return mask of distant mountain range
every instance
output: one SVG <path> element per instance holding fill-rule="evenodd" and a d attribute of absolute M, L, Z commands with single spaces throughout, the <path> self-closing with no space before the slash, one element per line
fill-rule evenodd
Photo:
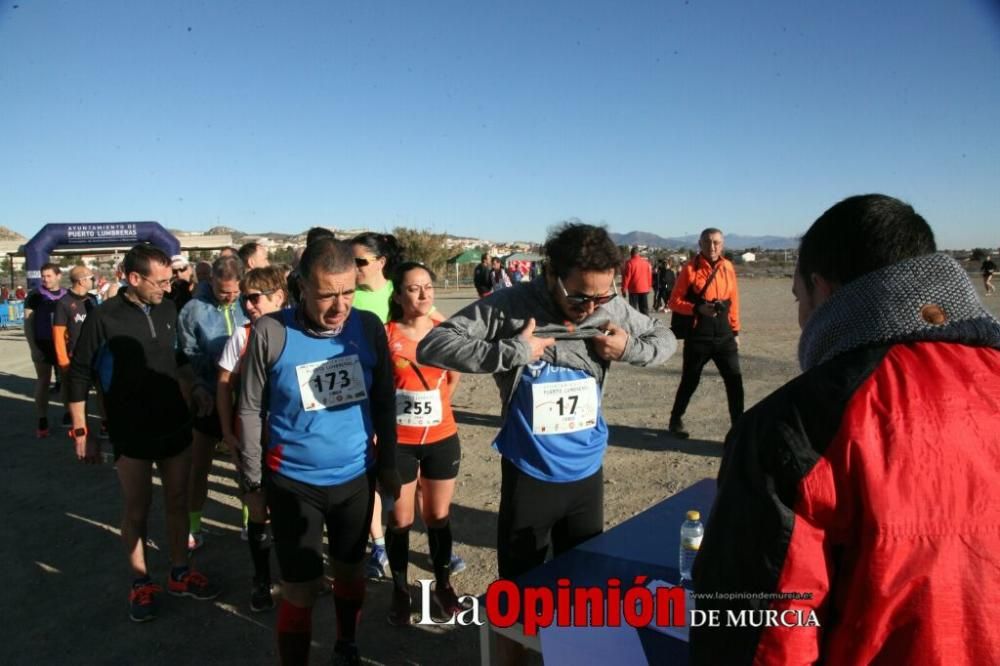
<path fill-rule="evenodd" d="M 637 231 L 633 231 L 625 234 L 609 232 L 610 237 L 619 245 L 642 245 L 665 248 L 697 248 L 699 236 L 693 234 L 680 237 L 673 237 L 665 238 L 653 233 Z M 799 240 L 795 238 L 772 236 L 748 236 L 736 234 L 726 234 L 725 239 L 725 247 L 730 250 L 757 248 L 768 250 L 795 249 L 799 244 Z"/>
<path fill-rule="evenodd" d="M 675 249 L 686 248 L 698 248 L 698 235 L 689 235 L 678 237 L 662 237 L 653 233 L 638 231 L 623 234 L 608 232 L 616 244 L 629 246 L 636 245 Z M 750 248 L 759 248 L 767 250 L 793 249 L 798 247 L 799 242 L 797 238 L 791 238 L 775 236 L 748 236 L 736 234 L 726 234 L 725 239 L 726 248 L 730 250 L 738 250 Z M 268 232 L 264 233 L 251 233 L 227 226 L 214 226 L 203 233 L 210 235 L 230 234 L 235 244 L 247 236 L 263 236 L 276 241 L 304 238 L 306 231 L 295 233 Z M 174 233 L 185 233 L 175 230 L 168 230 Z M 0 226 L 0 234 L 5 230 Z"/>
<path fill-rule="evenodd" d="M 5 241 L 22 241 L 26 240 L 24 236 L 13 231 L 6 227 L 0 225 L 0 240 Z"/>

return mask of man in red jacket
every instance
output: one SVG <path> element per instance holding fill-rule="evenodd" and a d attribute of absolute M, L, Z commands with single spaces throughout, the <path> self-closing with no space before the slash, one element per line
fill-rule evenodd
<path fill-rule="evenodd" d="M 925 220 L 905 203 L 881 194 L 847 198 L 824 213 L 802 238 L 793 288 L 802 328 L 798 357 L 804 372 L 747 412 L 727 437 L 717 496 L 693 571 L 698 610 L 719 615 L 718 627 L 691 627 L 691 663 L 1000 664 L 1000 404 L 1000 322 L 984 309 L 966 271 L 949 256 L 935 253 L 934 235 Z"/>
<path fill-rule="evenodd" d="M 622 287 L 629 300 L 629 304 L 643 314 L 648 315 L 648 296 L 652 288 L 653 276 L 651 263 L 640 255 L 637 247 L 632 247 L 629 260 L 625 264 L 622 279 Z"/>

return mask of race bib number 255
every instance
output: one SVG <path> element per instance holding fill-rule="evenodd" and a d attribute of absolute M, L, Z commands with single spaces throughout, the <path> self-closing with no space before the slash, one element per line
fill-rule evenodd
<path fill-rule="evenodd" d="M 297 376 L 303 407 L 306 411 L 320 410 L 329 407 L 337 407 L 364 400 L 367 394 L 362 367 L 358 355 L 350 355 L 296 366 Z"/>

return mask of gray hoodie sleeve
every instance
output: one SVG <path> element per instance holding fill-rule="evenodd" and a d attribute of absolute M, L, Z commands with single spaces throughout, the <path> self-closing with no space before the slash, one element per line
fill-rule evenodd
<path fill-rule="evenodd" d="M 246 352 L 241 365 L 241 390 L 237 414 L 240 425 L 239 473 L 247 482 L 260 483 L 262 478 L 262 439 L 269 368 L 273 366 L 284 346 L 286 332 L 281 323 L 272 316 L 266 316 L 258 320 L 251 329 Z"/>
<path fill-rule="evenodd" d="M 419 344 L 417 352 L 417 362 L 445 369 L 470 373 L 497 373 L 510 371 L 531 361 L 531 350 L 529 345 L 517 336 L 524 324 L 524 319 L 511 320 L 506 314 L 503 304 L 507 300 L 504 291 L 495 296 L 473 302 L 430 331 Z"/>
<path fill-rule="evenodd" d="M 628 305 L 621 298 L 603 307 L 609 310 L 610 318 L 627 331 L 629 336 L 621 361 L 637 366 L 653 366 L 662 364 L 674 354 L 677 348 L 677 341 L 672 331 L 660 320 L 644 315 Z"/>

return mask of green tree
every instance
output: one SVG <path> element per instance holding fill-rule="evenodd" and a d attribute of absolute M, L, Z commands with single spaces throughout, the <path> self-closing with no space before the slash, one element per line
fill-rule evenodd
<path fill-rule="evenodd" d="M 447 261 L 454 253 L 447 246 L 447 235 L 434 233 L 426 230 L 416 230 L 398 227 L 393 230 L 393 234 L 404 249 L 404 255 L 407 260 L 418 261 L 428 266 L 437 274 L 443 275 L 447 267 Z"/>
<path fill-rule="evenodd" d="M 281 264 L 292 265 L 294 250 L 291 246 L 283 246 L 281 247 L 275 247 L 269 250 L 268 255 L 269 261 L 273 264 Z"/>

